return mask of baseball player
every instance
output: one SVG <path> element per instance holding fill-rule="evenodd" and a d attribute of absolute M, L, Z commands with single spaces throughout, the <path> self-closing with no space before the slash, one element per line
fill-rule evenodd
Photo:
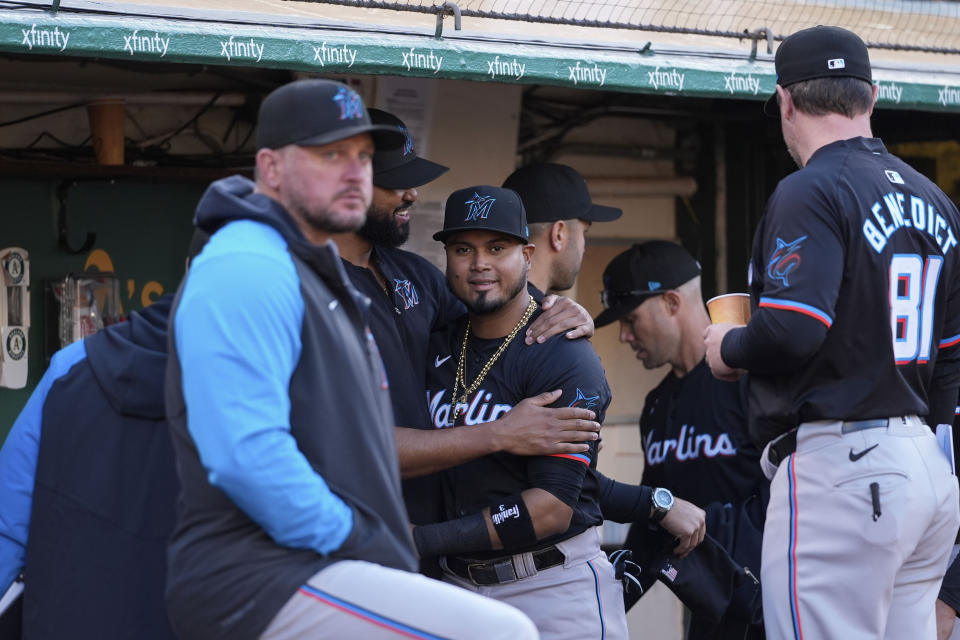
<path fill-rule="evenodd" d="M 430 366 L 427 343 L 432 329 L 442 327 L 463 314 L 466 308 L 449 290 L 442 272 L 420 255 L 398 248 L 409 238 L 411 209 L 418 199 L 417 188 L 432 181 L 449 169 L 418 155 L 408 129 L 402 121 L 386 111 L 368 109 L 372 123 L 396 129 L 404 135 L 404 144 L 395 149 L 378 150 L 373 159 L 373 199 L 364 224 L 359 230 L 333 236 L 352 284 L 371 300 L 369 323 L 386 370 L 395 422 L 401 426 L 396 433 L 404 496 L 411 522 L 418 524 L 436 522 L 442 514 L 438 478 L 431 473 L 501 449 L 519 454 L 583 453 L 589 446 L 578 441 L 596 439 L 599 427 L 590 411 L 574 408 L 548 409 L 541 406 L 556 398 L 556 394 L 527 400 L 514 411 L 474 432 L 421 430 L 430 423 L 423 398 L 425 373 Z M 592 321 L 586 311 L 566 298 L 559 298 L 533 330 L 547 337 L 568 329 L 574 337 L 593 334 Z M 422 561 L 421 571 L 439 578 L 439 568 Z"/>
<path fill-rule="evenodd" d="M 599 328 L 619 320 L 620 342 L 630 347 L 646 369 L 655 369 L 669 363 L 671 371 L 647 396 L 639 423 L 645 458 L 643 484 L 664 487 L 702 507 L 712 502 L 742 502 L 766 484 L 758 465 L 760 454 L 746 432 L 745 401 L 742 384 L 715 380 L 706 364 L 702 333 L 710 323 L 701 295 L 699 263 L 682 247 L 669 241 L 652 241 L 634 245 L 614 258 L 603 272 L 605 309 L 594 321 Z"/>
<path fill-rule="evenodd" d="M 777 86 L 766 107 L 779 115 L 786 147 L 801 169 L 779 182 L 755 236 L 749 276 L 754 313 L 747 326 L 713 325 L 706 330 L 707 359 L 714 374 L 724 379 L 749 371 L 750 435 L 767 446 L 760 460 L 772 482 L 762 552 L 763 603 L 766 631 L 770 638 L 932 638 L 935 634 L 934 604 L 959 522 L 957 481 L 928 424 L 951 423 L 960 370 L 960 218 L 953 203 L 935 185 L 885 149 L 871 134 L 870 117 L 877 96 L 866 46 L 858 36 L 841 28 L 820 26 L 796 32 L 781 44 L 776 55 Z"/>
<path fill-rule="evenodd" d="M 167 608 L 174 631 L 184 640 L 330 638 L 538 637 L 534 626 L 520 611 L 413 573 L 416 562 L 400 488 L 388 381 L 365 319 L 370 302 L 351 286 L 329 235 L 360 227 L 371 201 L 374 149 L 398 147 L 404 139 L 395 128 L 371 124 L 360 96 L 342 84 L 323 80 L 300 80 L 280 87 L 265 98 L 258 115 L 256 183 L 237 176 L 212 183 L 197 207 L 196 224 L 212 236 L 181 285 L 170 317 L 166 407 L 182 490 L 168 556 Z"/>
<path fill-rule="evenodd" d="M 661 382 L 647 395 L 639 424 L 645 459 L 642 482 L 646 486 L 663 487 L 701 507 L 723 508 L 722 515 L 738 517 L 741 533 L 746 531 L 748 514 L 757 516 L 749 523 L 762 529 L 767 483 L 758 464 L 760 453 L 747 434 L 745 386 L 738 381 L 728 382 L 713 378 L 704 358 L 703 331 L 710 323 L 701 293 L 701 266 L 683 247 L 672 242 L 656 240 L 634 245 L 614 258 L 604 270 L 603 312 L 594 320 L 598 328 L 619 321 L 619 341 L 630 347 L 646 369 L 656 369 L 668 363 L 670 370 Z M 718 624 L 694 613 L 687 638 L 745 638 L 744 623 L 731 619 Z M 727 549 L 738 562 L 760 572 L 760 533 L 755 536 L 736 535 L 736 547 Z M 626 547 L 636 550 L 651 543 L 647 526 L 632 526 Z M 708 517 L 708 534 L 725 539 L 717 529 L 734 518 L 716 518 L 711 531 Z"/>
<path fill-rule="evenodd" d="M 440 556 L 448 581 L 516 606 L 532 618 L 544 638 L 626 638 L 626 627 L 621 588 L 601 550 L 597 526 L 603 521 L 596 499 L 596 479 L 588 470 L 596 466 L 596 442 L 584 453 L 526 457 L 497 452 L 444 472 L 445 522 L 415 527 L 413 536 L 422 555 Z M 479 186 L 453 192 L 446 202 L 444 228 L 433 237 L 446 245 L 448 284 L 468 308 L 467 316 L 431 337 L 431 354 L 436 363 L 427 373 L 427 396 L 432 424 L 436 429 L 467 428 L 495 419 L 527 395 L 553 389 L 563 390 L 556 405 L 593 409 L 601 421 L 611 396 L 599 359 L 587 341 L 554 338 L 534 348 L 526 347 L 519 335 L 539 312 L 539 303 L 528 289 L 526 276 L 532 253 L 523 207 L 515 191 L 495 187 Z"/>
<path fill-rule="evenodd" d="M 593 222 L 613 221 L 621 217 L 622 209 L 593 204 L 584 178 L 571 166 L 549 163 L 537 163 L 517 169 L 501 185 L 518 193 L 524 206 L 530 228 L 530 239 L 536 249 L 528 277 L 528 282 L 542 292 L 568 290 L 573 286 L 581 267 L 585 246 L 585 237 Z"/>
<path fill-rule="evenodd" d="M 581 268 L 585 247 L 585 236 L 593 222 L 606 222 L 618 219 L 622 214 L 622 210 L 593 203 L 585 179 L 571 166 L 549 163 L 535 163 L 515 170 L 503 183 L 503 187 L 517 192 L 524 206 L 530 231 L 530 241 L 535 247 L 528 275 L 528 289 L 539 300 L 545 291 L 563 291 L 571 288 Z M 651 516 L 662 517 L 659 524 L 678 540 L 675 551 L 680 556 L 686 555 L 704 539 L 704 511 L 680 498 L 662 503 L 671 505 L 667 513 L 654 510 L 653 487 L 648 484 L 637 486 L 618 482 L 592 469 L 598 484 L 598 500 L 605 519 L 619 522 L 636 523 L 645 528 Z M 670 490 L 660 487 L 660 495 L 668 495 Z M 533 331 L 527 329 L 528 341 Z M 544 320 L 545 314 L 537 319 Z"/>

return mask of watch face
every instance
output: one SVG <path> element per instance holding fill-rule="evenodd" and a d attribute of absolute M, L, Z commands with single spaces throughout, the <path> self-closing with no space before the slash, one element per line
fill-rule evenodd
<path fill-rule="evenodd" d="M 673 503 L 673 497 L 669 490 L 662 488 L 657 488 L 653 494 L 653 501 L 656 508 L 663 510 L 671 508 Z"/>

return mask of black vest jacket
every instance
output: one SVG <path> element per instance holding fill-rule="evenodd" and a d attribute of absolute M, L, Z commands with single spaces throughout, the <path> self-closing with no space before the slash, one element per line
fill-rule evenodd
<path fill-rule="evenodd" d="M 259 221 L 272 226 L 285 237 L 298 275 L 305 309 L 301 334 L 303 352 L 290 381 L 290 429 L 301 452 L 337 495 L 353 509 L 353 529 L 342 547 L 325 558 L 314 551 L 281 547 L 222 492 L 210 484 L 186 427 L 180 367 L 176 352 L 173 322 L 169 333 L 170 355 L 167 373 L 167 407 L 182 486 L 177 525 L 169 552 L 167 602 L 174 628 L 181 638 L 257 638 L 298 587 L 320 569 L 342 559 L 364 560 L 399 569 L 415 571 L 416 563 L 401 494 L 390 401 L 382 363 L 364 317 L 369 302 L 350 285 L 333 245 L 317 246 L 307 243 L 279 205 L 273 202 Z M 336 300 L 347 313 L 329 313 L 329 305 Z"/>

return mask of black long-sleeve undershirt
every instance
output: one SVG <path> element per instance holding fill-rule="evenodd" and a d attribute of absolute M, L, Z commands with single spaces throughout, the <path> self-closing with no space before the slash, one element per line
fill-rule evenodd
<path fill-rule="evenodd" d="M 721 347 L 722 360 L 729 366 L 764 375 L 784 374 L 797 370 L 819 349 L 826 337 L 827 327 L 818 320 L 794 311 L 766 308 L 759 308 L 746 327 L 731 330 L 724 338 Z"/>

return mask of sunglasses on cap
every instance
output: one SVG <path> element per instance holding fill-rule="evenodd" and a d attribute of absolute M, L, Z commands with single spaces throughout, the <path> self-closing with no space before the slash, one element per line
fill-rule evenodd
<path fill-rule="evenodd" d="M 639 290 L 634 290 L 622 292 L 618 291 L 604 290 L 600 291 L 601 301 L 604 309 L 609 309 L 636 297 L 641 296 L 649 297 L 662 294 L 670 290 L 665 288 L 654 290 L 647 289 Z"/>

